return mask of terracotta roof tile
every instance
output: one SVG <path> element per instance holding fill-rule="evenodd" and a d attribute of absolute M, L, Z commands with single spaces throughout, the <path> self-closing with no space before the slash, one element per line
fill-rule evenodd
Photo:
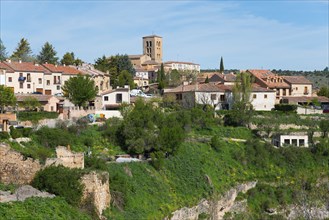
<path fill-rule="evenodd" d="M 14 95 L 16 96 L 18 102 L 20 102 L 24 101 L 27 97 L 31 97 L 35 98 L 40 102 L 45 102 L 49 100 L 50 98 L 55 97 L 51 95 L 47 95 L 31 94 L 25 94 L 23 95 L 19 94 Z M 56 98 L 58 99 L 57 96 Z"/>
<path fill-rule="evenodd" d="M 307 79 L 303 76 L 283 76 L 284 80 L 290 84 L 312 84 L 312 82 Z"/>
<path fill-rule="evenodd" d="M 42 65 L 50 71 L 53 72 L 57 72 L 69 75 L 76 75 L 80 73 L 82 73 L 76 68 L 74 68 L 69 66 L 65 66 L 49 64 L 44 64 Z"/>
<path fill-rule="evenodd" d="M 12 70 L 16 71 L 33 72 L 42 72 L 47 73 L 50 71 L 41 65 L 32 63 L 33 62 L 16 62 L 10 61 L 12 62 L 2 62 L 6 64 L 5 65 L 9 66 Z"/>

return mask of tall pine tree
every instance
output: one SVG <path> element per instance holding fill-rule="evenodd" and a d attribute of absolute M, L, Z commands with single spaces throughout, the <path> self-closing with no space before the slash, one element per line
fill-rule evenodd
<path fill-rule="evenodd" d="M 221 57 L 220 64 L 220 72 L 223 73 L 224 73 L 224 68 L 223 57 Z"/>
<path fill-rule="evenodd" d="M 161 68 L 159 72 L 158 73 L 157 79 L 159 84 L 158 85 L 158 89 L 160 90 L 164 89 L 165 85 L 165 80 L 166 80 L 164 68 L 163 62 L 161 65 Z"/>
<path fill-rule="evenodd" d="M 4 61 L 7 57 L 6 47 L 4 45 L 0 37 L 0 61 Z"/>
<path fill-rule="evenodd" d="M 32 55 L 32 50 L 31 50 L 29 42 L 24 38 L 22 38 L 18 44 L 17 48 L 15 50 L 11 56 L 11 60 L 12 59 L 17 61 L 20 60 L 24 62 L 26 62 L 33 61 L 34 59 Z"/>
<path fill-rule="evenodd" d="M 38 56 L 37 57 L 38 62 L 42 64 L 45 63 L 57 64 L 58 60 L 58 57 L 56 57 L 57 52 L 56 52 L 54 47 L 48 42 L 46 42 L 42 48 Z"/>

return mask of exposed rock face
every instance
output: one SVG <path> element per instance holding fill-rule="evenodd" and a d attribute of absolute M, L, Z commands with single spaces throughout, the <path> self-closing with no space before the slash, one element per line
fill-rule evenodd
<path fill-rule="evenodd" d="M 63 146 L 59 146 L 56 148 L 56 152 L 57 158 L 48 158 L 46 161 L 46 162 L 45 166 L 56 165 L 62 165 L 66 167 L 73 168 L 79 168 L 83 169 L 84 167 L 84 154 L 82 153 L 74 153 L 70 150 Z"/>
<path fill-rule="evenodd" d="M 235 200 L 239 192 L 245 193 L 252 188 L 256 186 L 257 182 L 249 182 L 247 183 L 238 185 L 237 187 L 231 189 L 226 193 L 224 195 L 219 201 L 209 201 L 203 198 L 198 205 L 190 208 L 185 207 L 172 213 L 171 220 L 197 220 L 199 215 L 203 213 L 210 215 L 210 219 L 216 220 L 223 219 L 225 213 L 229 211 L 233 208 L 235 204 Z"/>
<path fill-rule="evenodd" d="M 25 159 L 21 154 L 13 150 L 6 144 L 0 143 L 0 182 L 7 184 L 13 183 L 16 184 L 26 184 L 30 183 L 33 179 L 35 175 L 41 168 L 41 166 L 38 160 L 34 160 L 30 158 Z"/>
<path fill-rule="evenodd" d="M 288 216 L 286 218 L 290 220 L 303 218 L 308 219 L 329 219 L 329 207 L 324 207 L 326 206 L 320 207 L 307 207 L 309 208 L 294 206 L 289 209 L 290 211 Z"/>
<path fill-rule="evenodd" d="M 110 204 L 110 199 L 111 199 L 109 187 L 109 175 L 107 172 L 97 173 L 94 171 L 90 173 L 85 175 L 81 178 L 82 182 L 85 185 L 82 202 L 83 201 L 89 202 L 90 198 L 94 206 L 97 214 L 101 219 L 102 213 Z"/>
<path fill-rule="evenodd" d="M 0 191 L 0 202 L 20 201 L 23 201 L 28 198 L 32 197 L 36 197 L 53 198 L 56 196 L 54 195 L 46 192 L 42 192 L 28 185 L 25 185 L 18 188 L 15 193 L 11 194 L 10 192 L 6 191 Z"/>

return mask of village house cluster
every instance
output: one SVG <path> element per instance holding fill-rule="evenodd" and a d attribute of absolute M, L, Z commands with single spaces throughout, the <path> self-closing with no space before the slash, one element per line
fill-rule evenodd
<path fill-rule="evenodd" d="M 131 96 L 131 88 L 127 87 L 112 89 L 110 85 L 110 75 L 96 69 L 90 64 L 83 64 L 79 66 L 71 66 L 47 64 L 37 64 L 37 63 L 6 60 L 0 63 L 0 84 L 10 88 L 14 91 L 18 103 L 24 102 L 27 97 L 34 97 L 41 105 L 40 110 L 63 113 L 63 119 L 78 118 L 90 114 L 102 114 L 107 118 L 116 116 L 121 117 L 119 110 L 122 103 L 132 104 L 136 98 Z M 166 75 L 174 70 L 196 74 L 195 81 L 181 79 L 181 85 L 174 88 L 165 88 L 163 92 L 164 97 L 170 97 L 185 107 L 190 108 L 197 104 L 210 105 L 217 110 L 225 109 L 230 110 L 233 106 L 233 89 L 236 79 L 236 73 L 206 73 L 200 74 L 200 65 L 191 62 L 173 61 L 163 61 L 162 37 L 155 35 L 143 37 L 143 55 L 128 55 L 135 71 L 133 78 L 136 86 L 142 91 L 157 87 L 157 76 L 162 64 Z M 329 99 L 325 97 L 319 97 L 313 94 L 312 82 L 302 76 L 279 76 L 268 70 L 260 70 L 251 69 L 239 71 L 249 73 L 253 80 L 250 97 L 250 101 L 254 110 L 269 111 L 273 109 L 275 104 L 282 103 L 305 105 L 311 103 L 315 97 L 324 108 L 329 108 Z M 90 76 L 98 90 L 98 94 L 94 100 L 89 102 L 89 106 L 87 110 L 75 106 L 67 99 L 63 97 L 62 87 L 70 77 L 75 77 L 79 74 Z M 0 124 L 3 124 L 10 119 L 3 118 Z M 20 109 L 18 104 L 16 110 Z"/>

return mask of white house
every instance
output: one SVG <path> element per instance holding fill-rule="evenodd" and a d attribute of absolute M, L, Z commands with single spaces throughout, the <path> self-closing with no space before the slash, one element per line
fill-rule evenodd
<path fill-rule="evenodd" d="M 258 86 L 254 85 L 252 86 L 251 99 L 251 103 L 254 109 L 258 111 L 270 111 L 274 108 L 276 100 L 276 92 L 270 89 L 268 89 Z"/>
<path fill-rule="evenodd" d="M 128 88 L 119 88 L 115 89 L 106 91 L 101 94 L 102 100 L 102 109 L 105 110 L 118 110 L 123 102 L 124 103 L 130 104 L 130 89 Z"/>
<path fill-rule="evenodd" d="M 272 142 L 274 146 L 281 147 L 285 145 L 291 145 L 301 147 L 308 147 L 308 135 L 293 135 L 295 134 L 290 135 L 286 134 L 288 135 L 278 135 L 274 137 L 273 138 Z"/>
<path fill-rule="evenodd" d="M 200 65 L 198 64 L 193 63 L 189 62 L 172 61 L 168 61 L 164 63 L 164 64 L 169 67 L 169 70 L 175 70 L 173 69 L 184 71 L 193 71 L 200 72 Z"/>

